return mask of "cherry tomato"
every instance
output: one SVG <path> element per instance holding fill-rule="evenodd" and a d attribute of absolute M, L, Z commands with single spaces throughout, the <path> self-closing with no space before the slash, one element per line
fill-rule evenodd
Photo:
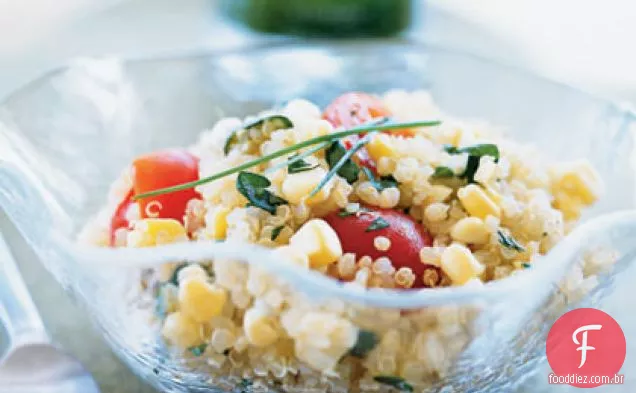
<path fill-rule="evenodd" d="M 110 245 L 113 246 L 115 245 L 115 233 L 118 229 L 123 228 L 129 228 L 129 222 L 126 217 L 127 212 L 132 203 L 133 190 L 131 189 L 126 196 L 120 203 L 117 207 L 113 216 L 111 220 L 110 229 Z"/>
<path fill-rule="evenodd" d="M 199 178 L 198 158 L 184 150 L 174 149 L 155 152 L 137 158 L 133 163 L 133 190 L 136 195 L 163 188 L 198 180 Z M 171 218 L 183 222 L 187 203 L 192 199 L 201 198 L 193 188 L 168 193 L 152 197 L 144 198 L 139 200 L 141 218 L 155 217 L 164 218 Z"/>
<path fill-rule="evenodd" d="M 355 92 L 349 92 L 338 97 L 328 105 L 323 114 L 323 119 L 327 120 L 335 127 L 340 127 L 349 128 L 357 126 L 376 118 L 391 116 L 390 111 L 385 107 L 381 100 L 374 96 L 365 93 Z"/>
<path fill-rule="evenodd" d="M 367 255 L 374 259 L 384 256 L 390 258 L 395 268 L 409 267 L 417 277 L 413 287 L 418 288 L 423 287 L 422 276 L 425 270 L 431 266 L 421 263 L 419 256 L 419 252 L 421 248 L 432 245 L 432 238 L 428 231 L 409 216 L 397 210 L 365 207 L 369 211 L 362 213 L 341 217 L 338 212 L 332 213 L 324 218 L 338 235 L 345 253 L 355 253 L 357 258 Z M 390 248 L 386 251 L 377 250 L 374 245 L 374 239 L 378 236 L 383 236 L 389 239 L 391 243 Z M 372 230 L 368 228 L 380 218 L 389 225 L 385 228 Z"/>
<path fill-rule="evenodd" d="M 369 94 L 358 92 L 349 92 L 338 97 L 328 105 L 323 114 L 323 119 L 327 120 L 335 127 L 349 128 L 361 125 L 375 119 L 385 117 L 390 117 L 392 113 L 379 98 Z M 413 131 L 410 129 L 402 129 L 404 130 L 391 131 L 391 134 L 407 137 L 413 136 Z"/>

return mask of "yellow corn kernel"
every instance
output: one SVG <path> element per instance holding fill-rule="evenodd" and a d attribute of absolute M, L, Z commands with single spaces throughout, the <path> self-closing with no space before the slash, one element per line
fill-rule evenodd
<path fill-rule="evenodd" d="M 459 220 L 451 229 L 450 235 L 454 240 L 469 244 L 486 244 L 489 240 L 490 234 L 487 227 L 483 221 L 476 217 L 466 217 Z"/>
<path fill-rule="evenodd" d="M 153 218 L 147 218 L 135 222 L 133 230 L 129 232 L 127 242 L 128 246 L 135 247 L 147 247 L 183 241 L 187 241 L 188 239 L 185 229 L 181 223 L 173 219 Z"/>
<path fill-rule="evenodd" d="M 190 265 L 183 267 L 178 271 L 177 276 L 177 282 L 182 283 L 188 280 L 195 279 L 204 281 L 208 278 L 208 274 L 200 265 L 196 264 L 190 264 Z"/>
<path fill-rule="evenodd" d="M 318 268 L 326 266 L 336 261 L 343 253 L 340 241 L 335 231 L 330 227 L 328 223 L 320 219 L 312 219 L 303 225 L 290 240 L 290 245 L 295 248 L 304 252 L 308 257 L 312 268 Z"/>
<path fill-rule="evenodd" d="M 278 339 L 279 335 L 275 327 L 272 317 L 270 316 L 260 308 L 250 308 L 245 312 L 243 325 L 246 338 L 253 346 L 262 347 L 272 344 Z"/>
<path fill-rule="evenodd" d="M 220 315 L 227 300 L 227 294 L 225 290 L 198 278 L 191 278 L 179 284 L 179 302 L 180 310 L 194 320 L 198 322 L 207 322 L 216 316 Z"/>
<path fill-rule="evenodd" d="M 484 187 L 484 188 L 487 194 L 495 204 L 500 205 L 503 199 L 502 195 L 497 191 L 491 187 L 488 186 Z"/>
<path fill-rule="evenodd" d="M 580 199 L 585 205 L 589 205 L 595 202 L 599 197 L 603 190 L 602 182 L 599 175 L 591 166 L 587 161 L 578 161 L 565 164 L 561 167 L 552 171 L 552 186 L 553 192 L 564 192 L 575 198 Z"/>
<path fill-rule="evenodd" d="M 557 192 L 554 196 L 554 207 L 562 212 L 565 220 L 574 220 L 579 218 L 583 209 L 585 205 L 580 198 L 574 197 L 566 192 Z"/>
<path fill-rule="evenodd" d="M 184 349 L 198 345 L 204 342 L 201 336 L 201 327 L 196 321 L 183 313 L 178 311 L 167 316 L 162 327 L 162 334 L 165 339 L 180 348 Z"/>
<path fill-rule="evenodd" d="M 381 133 L 373 136 L 370 142 L 366 146 L 368 152 L 371 158 L 373 158 L 376 162 L 380 160 L 381 157 L 391 157 L 395 155 L 395 150 L 390 136 L 386 134 Z"/>
<path fill-rule="evenodd" d="M 227 217 L 230 212 L 230 209 L 224 206 L 219 205 L 212 209 L 207 213 L 205 217 L 206 229 L 206 233 L 209 238 L 216 240 L 223 240 L 226 238 L 228 225 L 227 222 Z"/>
<path fill-rule="evenodd" d="M 301 267 L 308 268 L 310 267 L 309 259 L 307 255 L 302 251 L 290 246 L 282 246 L 275 249 L 275 253 L 281 256 L 285 260 L 290 261 L 295 264 Z"/>
<path fill-rule="evenodd" d="M 485 268 L 472 254 L 468 248 L 459 244 L 452 244 L 443 251 L 441 258 L 441 268 L 449 277 L 455 285 L 462 285 L 470 280 L 479 276 L 482 274 Z"/>
<path fill-rule="evenodd" d="M 309 198 L 308 197 L 309 195 L 324 177 L 328 173 L 322 168 L 319 167 L 314 169 L 288 175 L 283 182 L 281 189 L 283 196 L 286 200 L 293 204 L 299 204 L 304 198 L 308 198 L 307 203 L 312 204 L 318 203 L 326 200 L 329 195 L 330 190 L 334 182 L 330 182 L 322 187 L 317 194 Z"/>
<path fill-rule="evenodd" d="M 486 193 L 482 188 L 474 184 L 470 184 L 460 189 L 459 188 L 457 195 L 463 206 L 469 215 L 484 219 L 488 216 L 491 215 L 499 218 L 501 213 L 501 209 Z"/>

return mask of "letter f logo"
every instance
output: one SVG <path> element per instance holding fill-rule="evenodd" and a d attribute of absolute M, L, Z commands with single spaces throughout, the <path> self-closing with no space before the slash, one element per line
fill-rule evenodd
<path fill-rule="evenodd" d="M 574 343 L 581 346 L 577 348 L 577 351 L 581 351 L 581 362 L 578 368 L 581 368 L 586 362 L 586 355 L 588 350 L 595 350 L 596 348 L 587 345 L 588 339 L 588 331 L 593 330 L 601 330 L 602 325 L 586 325 L 582 326 L 575 330 L 572 336 L 572 339 Z M 582 332 L 582 342 L 578 342 L 577 335 Z"/>

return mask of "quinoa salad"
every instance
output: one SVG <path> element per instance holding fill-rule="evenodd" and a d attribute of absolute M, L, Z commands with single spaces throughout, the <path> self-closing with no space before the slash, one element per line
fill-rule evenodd
<path fill-rule="evenodd" d="M 600 176 L 587 161 L 551 162 L 541 159 L 535 148 L 508 139 L 495 128 L 451 118 L 436 106 L 428 92 L 395 90 L 379 95 L 356 92 L 345 93 L 323 108 L 302 98 L 244 119 L 226 117 L 204 132 L 195 146 L 156 151 L 136 158 L 111 187 L 106 205 L 79 235 L 82 242 L 105 247 L 149 247 L 178 242 L 237 241 L 271 248 L 283 262 L 316 271 L 357 290 L 431 291 L 439 287 L 486 285 L 533 267 L 538 258 L 551 250 L 576 224 L 585 208 L 595 203 L 604 191 Z M 470 342 L 473 334 L 468 327 L 476 311 L 460 307 L 429 310 L 378 309 L 333 300 L 320 305 L 258 265 L 225 260 L 197 262 L 178 261 L 140 272 L 139 292 L 150 299 L 158 335 L 175 356 L 204 359 L 210 367 L 210 380 L 219 386 L 268 386 L 272 383 L 288 392 L 313 388 L 323 391 L 420 391 L 449 373 L 455 359 Z M 599 250 L 584 257 L 560 288 L 573 301 L 596 287 L 598 274 L 610 268 L 617 258 L 612 252 Z"/>

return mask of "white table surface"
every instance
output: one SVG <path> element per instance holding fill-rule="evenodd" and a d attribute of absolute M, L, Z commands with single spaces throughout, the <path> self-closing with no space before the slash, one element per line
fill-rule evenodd
<path fill-rule="evenodd" d="M 618 100 L 636 101 L 636 51 L 631 51 L 628 38 L 636 36 L 636 3 L 617 0 L 594 1 L 578 0 L 549 1 L 545 0 L 482 0 L 478 2 L 459 0 L 433 0 L 425 11 L 418 9 L 416 26 L 407 34 L 418 39 L 466 50 L 532 70 L 536 72 Z M 186 49 L 225 48 L 246 44 L 263 38 L 251 32 L 231 26 L 214 14 L 211 0 L 147 0 L 119 1 L 69 0 L 54 2 L 47 0 L 24 0 L 12 2 L 0 0 L 0 99 L 11 91 L 47 70 L 76 56 L 121 54 L 154 54 Z M 4 215 L 0 214 L 0 229 L 5 232 L 47 325 L 55 338 L 86 365 L 96 377 L 104 393 L 149 393 L 155 391 L 139 381 L 117 361 L 77 307 L 69 300 L 39 263 Z M 599 392 L 627 392 L 636 390 L 636 363 L 630 356 L 636 349 L 629 338 L 636 338 L 636 320 L 626 315 L 625 309 L 634 293 L 628 286 L 614 295 L 607 310 L 619 320 L 628 337 L 628 355 L 624 369 L 627 385 L 597 388 Z M 548 386 L 546 369 L 522 391 L 527 393 L 576 391 L 572 388 Z"/>

